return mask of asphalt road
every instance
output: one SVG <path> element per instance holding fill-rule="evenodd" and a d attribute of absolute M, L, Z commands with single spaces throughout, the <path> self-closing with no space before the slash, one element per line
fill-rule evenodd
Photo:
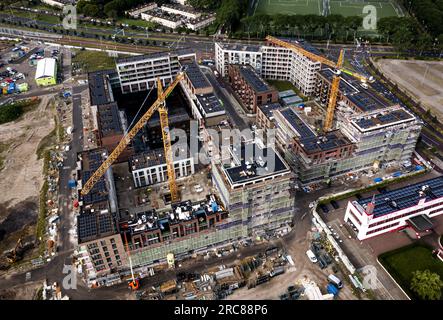
<path fill-rule="evenodd" d="M 230 94 L 224 86 L 223 82 L 218 80 L 210 69 L 205 66 L 202 70 L 210 82 L 214 89 L 217 96 L 221 99 L 226 110 L 230 118 L 233 122 L 241 131 L 249 127 L 247 123 L 244 120 L 238 113 L 232 103 L 238 103 Z"/>

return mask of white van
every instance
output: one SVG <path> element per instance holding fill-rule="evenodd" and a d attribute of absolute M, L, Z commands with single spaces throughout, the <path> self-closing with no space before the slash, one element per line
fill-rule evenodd
<path fill-rule="evenodd" d="M 332 274 L 331 273 L 328 277 L 328 281 L 333 284 L 337 286 L 338 289 L 344 288 L 343 287 L 342 281 L 339 278 Z"/>
<path fill-rule="evenodd" d="M 316 256 L 315 255 L 311 250 L 307 250 L 306 253 L 306 254 L 310 260 L 311 262 L 316 263 L 318 262 L 316 261 L 318 261 Z"/>

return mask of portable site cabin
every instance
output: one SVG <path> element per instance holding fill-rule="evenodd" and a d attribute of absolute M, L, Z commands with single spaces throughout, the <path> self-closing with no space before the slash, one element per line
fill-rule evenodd
<path fill-rule="evenodd" d="M 56 83 L 57 67 L 56 60 L 52 58 L 45 58 L 38 61 L 37 66 L 35 77 L 36 83 L 40 86 L 44 86 L 55 85 Z"/>

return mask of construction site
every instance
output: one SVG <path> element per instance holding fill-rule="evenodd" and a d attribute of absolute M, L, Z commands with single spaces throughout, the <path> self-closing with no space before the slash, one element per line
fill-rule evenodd
<path fill-rule="evenodd" d="M 75 253 L 76 266 L 90 288 L 127 282 L 140 299 L 218 299 L 228 297 L 259 297 L 273 299 L 350 299 L 361 296 L 363 287 L 354 279 L 340 292 L 328 285 L 331 273 L 347 280 L 340 254 L 330 246 L 317 229 L 310 232 L 309 242 L 243 258 L 228 265 L 221 264 L 200 272 L 181 274 L 178 270 L 192 261 L 196 263 L 231 255 L 240 248 L 268 243 L 291 234 L 296 216 L 307 204 L 297 202 L 297 194 L 313 192 L 343 178 L 358 177 L 359 172 L 372 170 L 373 174 L 383 175 L 410 167 L 421 126 L 420 120 L 403 107 L 382 97 L 370 87 L 373 77 L 358 74 L 343 67 L 344 53 L 342 49 L 337 62 L 328 60 L 306 42 L 285 41 L 269 36 L 264 46 L 243 48 L 217 45 L 215 69 L 204 73 L 197 64 L 195 52 L 185 49 L 116 59 L 116 69 L 88 73 L 88 94 L 82 96 L 83 150 L 77 154 L 75 180 L 72 184 L 77 246 Z M 218 145 L 224 129 L 234 132 L 240 125 L 231 110 L 243 109 L 257 117 L 249 115 L 253 130 L 252 139 L 245 136 L 230 137 L 229 143 Z M 247 87 L 254 100 L 240 99 L 241 89 L 235 88 L 238 100 L 227 99 L 214 85 L 217 81 Z M 225 81 L 218 76 L 232 65 L 249 64 L 242 56 L 247 50 L 263 62 L 260 66 L 250 63 L 247 71 L 225 74 Z M 309 96 L 303 100 L 292 90 L 278 92 L 266 84 L 266 78 L 289 82 Z M 177 276 L 146 290 L 140 290 L 144 279 L 175 269 Z M 275 277 L 291 284 L 289 289 L 279 285 L 279 294 L 271 297 L 261 289 L 279 282 Z M 319 258 L 307 266 L 305 251 L 311 248 Z M 275 139 L 262 140 L 257 133 L 275 129 Z M 200 153 L 212 161 L 200 163 Z M 282 65 L 275 71 L 270 66 L 276 61 Z M 300 223 L 304 227 L 311 227 L 309 221 Z M 178 128 L 185 138 L 176 135 Z M 292 261 L 291 255 L 297 257 L 297 262 Z M 298 77 L 302 71 L 307 77 Z M 347 186 L 343 179 L 342 190 Z"/>

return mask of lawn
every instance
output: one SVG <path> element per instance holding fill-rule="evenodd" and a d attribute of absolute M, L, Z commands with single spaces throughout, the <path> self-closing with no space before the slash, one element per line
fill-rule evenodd
<path fill-rule="evenodd" d="M 419 244 L 412 244 L 412 245 L 389 252 L 383 254 L 379 256 L 379 260 L 397 282 L 410 297 L 414 299 L 414 295 L 410 290 L 410 283 L 412 279 L 412 273 L 418 270 L 422 271 L 428 269 L 432 272 L 439 274 L 441 279 L 443 279 L 443 262 L 432 256 L 432 249 L 426 246 Z"/>
<path fill-rule="evenodd" d="M 368 5 L 373 5 L 376 9 L 377 19 L 390 16 L 403 16 L 404 14 L 401 8 L 396 2 L 396 0 L 365 1 L 357 0 L 256 0 L 256 6 L 253 12 L 256 13 L 262 13 L 271 15 L 276 14 L 297 14 L 301 15 L 312 14 L 322 15 L 329 14 L 340 14 L 344 16 L 367 16 L 363 12 L 363 8 Z"/>
<path fill-rule="evenodd" d="M 114 58 L 109 56 L 106 52 L 95 51 L 81 50 L 75 52 L 75 56 L 72 60 L 72 64 L 76 64 L 85 72 L 90 72 L 102 70 L 115 69 L 115 63 Z"/>
<path fill-rule="evenodd" d="M 288 81 L 272 80 L 266 80 L 267 82 L 280 92 L 283 91 L 289 90 L 293 90 L 297 95 L 304 99 L 305 98 L 300 92 L 292 83 Z"/>
<path fill-rule="evenodd" d="M 323 0 L 256 0 L 257 4 L 254 13 L 260 13 L 272 15 L 275 14 L 299 14 L 303 15 L 310 14 L 321 14 L 323 9 L 322 6 Z"/>
<path fill-rule="evenodd" d="M 156 24 L 156 23 L 149 21 L 148 21 L 141 19 L 136 19 L 124 18 L 120 18 L 122 19 L 118 19 L 117 22 L 118 23 L 128 24 L 129 26 L 133 25 L 135 26 L 142 27 L 146 28 L 147 27 L 151 29 L 155 28 Z"/>

